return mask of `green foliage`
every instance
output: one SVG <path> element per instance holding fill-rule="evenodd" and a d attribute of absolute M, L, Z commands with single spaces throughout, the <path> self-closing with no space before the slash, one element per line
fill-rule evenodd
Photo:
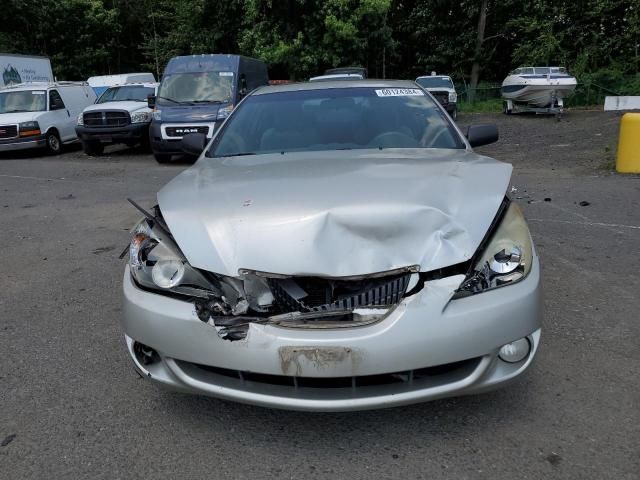
<path fill-rule="evenodd" d="M 412 78 L 433 71 L 450 74 L 459 82 L 468 81 L 472 63 L 479 60 L 481 80 L 499 82 L 513 68 L 522 64 L 557 64 L 567 66 L 582 84 L 575 100 L 591 101 L 596 85 L 621 93 L 638 94 L 640 65 L 640 6 L 636 0 L 579 0 L 571 3 L 548 0 L 488 0 L 486 32 L 477 59 L 475 51 L 480 0 L 196 0 L 3 0 L 3 23 L 0 29 L 0 52 L 48 55 L 52 60 L 55 74 L 61 79 L 81 79 L 93 75 L 149 70 L 160 73 L 171 56 L 200 53 L 240 53 L 264 59 L 269 65 L 272 78 L 304 79 L 321 73 L 328 67 L 355 65 L 366 67 L 372 77 Z"/>

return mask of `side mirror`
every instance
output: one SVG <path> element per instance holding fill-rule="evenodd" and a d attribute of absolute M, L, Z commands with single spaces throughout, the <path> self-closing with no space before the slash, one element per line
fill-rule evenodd
<path fill-rule="evenodd" d="M 190 133 L 185 135 L 184 135 L 181 141 L 181 148 L 184 153 L 193 156 L 199 156 L 207 145 L 207 138 L 205 134 L 201 133 Z"/>
<path fill-rule="evenodd" d="M 156 105 L 156 96 L 154 95 L 149 95 L 147 98 L 147 104 L 150 109 L 154 109 Z"/>
<path fill-rule="evenodd" d="M 466 136 L 470 145 L 474 147 L 490 144 L 498 141 L 499 135 L 497 126 L 493 124 L 485 124 L 483 125 L 472 125 L 468 127 Z"/>
<path fill-rule="evenodd" d="M 240 91 L 239 93 L 241 98 L 243 98 L 247 95 L 248 91 L 247 86 L 246 77 L 243 75 L 240 80 Z"/>

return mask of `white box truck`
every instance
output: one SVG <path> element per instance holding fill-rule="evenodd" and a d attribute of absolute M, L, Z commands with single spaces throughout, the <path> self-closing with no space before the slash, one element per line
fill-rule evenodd
<path fill-rule="evenodd" d="M 54 82 L 54 78 L 49 58 L 45 57 L 0 53 L 0 88 L 14 84 L 35 82 L 44 83 Z"/>

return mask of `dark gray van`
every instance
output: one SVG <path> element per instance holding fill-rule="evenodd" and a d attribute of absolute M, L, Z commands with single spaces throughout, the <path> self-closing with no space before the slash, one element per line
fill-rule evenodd
<path fill-rule="evenodd" d="M 151 148 L 157 161 L 163 163 L 170 161 L 173 155 L 183 154 L 179 142 L 185 134 L 192 133 L 203 133 L 210 139 L 238 102 L 247 94 L 256 88 L 268 84 L 267 64 L 259 60 L 242 56 L 223 54 L 208 54 L 173 57 L 165 68 L 157 96 L 149 98 L 149 106 L 153 108 L 152 120 L 149 132 Z"/>

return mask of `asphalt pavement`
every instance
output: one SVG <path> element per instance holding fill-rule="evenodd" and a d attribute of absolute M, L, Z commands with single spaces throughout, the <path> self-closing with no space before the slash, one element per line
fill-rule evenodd
<path fill-rule="evenodd" d="M 543 267 L 545 310 L 541 349 L 529 373 L 508 388 L 483 395 L 450 399 L 386 410 L 336 414 L 319 414 L 279 411 L 164 391 L 140 378 L 129 365 L 120 325 L 123 261 L 117 258 L 128 242 L 128 230 L 140 215 L 125 201 L 128 196 L 148 207 L 154 204 L 156 190 L 190 164 L 158 165 L 149 154 L 118 147 L 109 148 L 102 157 L 87 157 L 76 147 L 55 158 L 31 153 L 0 157 L 0 479 L 350 478 L 447 479 L 640 479 L 640 176 L 615 174 L 611 168 L 615 153 L 619 115 L 599 112 L 570 112 L 561 122 L 537 116 L 460 115 L 460 124 L 498 122 L 501 142 L 478 150 L 514 165 L 512 198 L 524 208 Z"/>

